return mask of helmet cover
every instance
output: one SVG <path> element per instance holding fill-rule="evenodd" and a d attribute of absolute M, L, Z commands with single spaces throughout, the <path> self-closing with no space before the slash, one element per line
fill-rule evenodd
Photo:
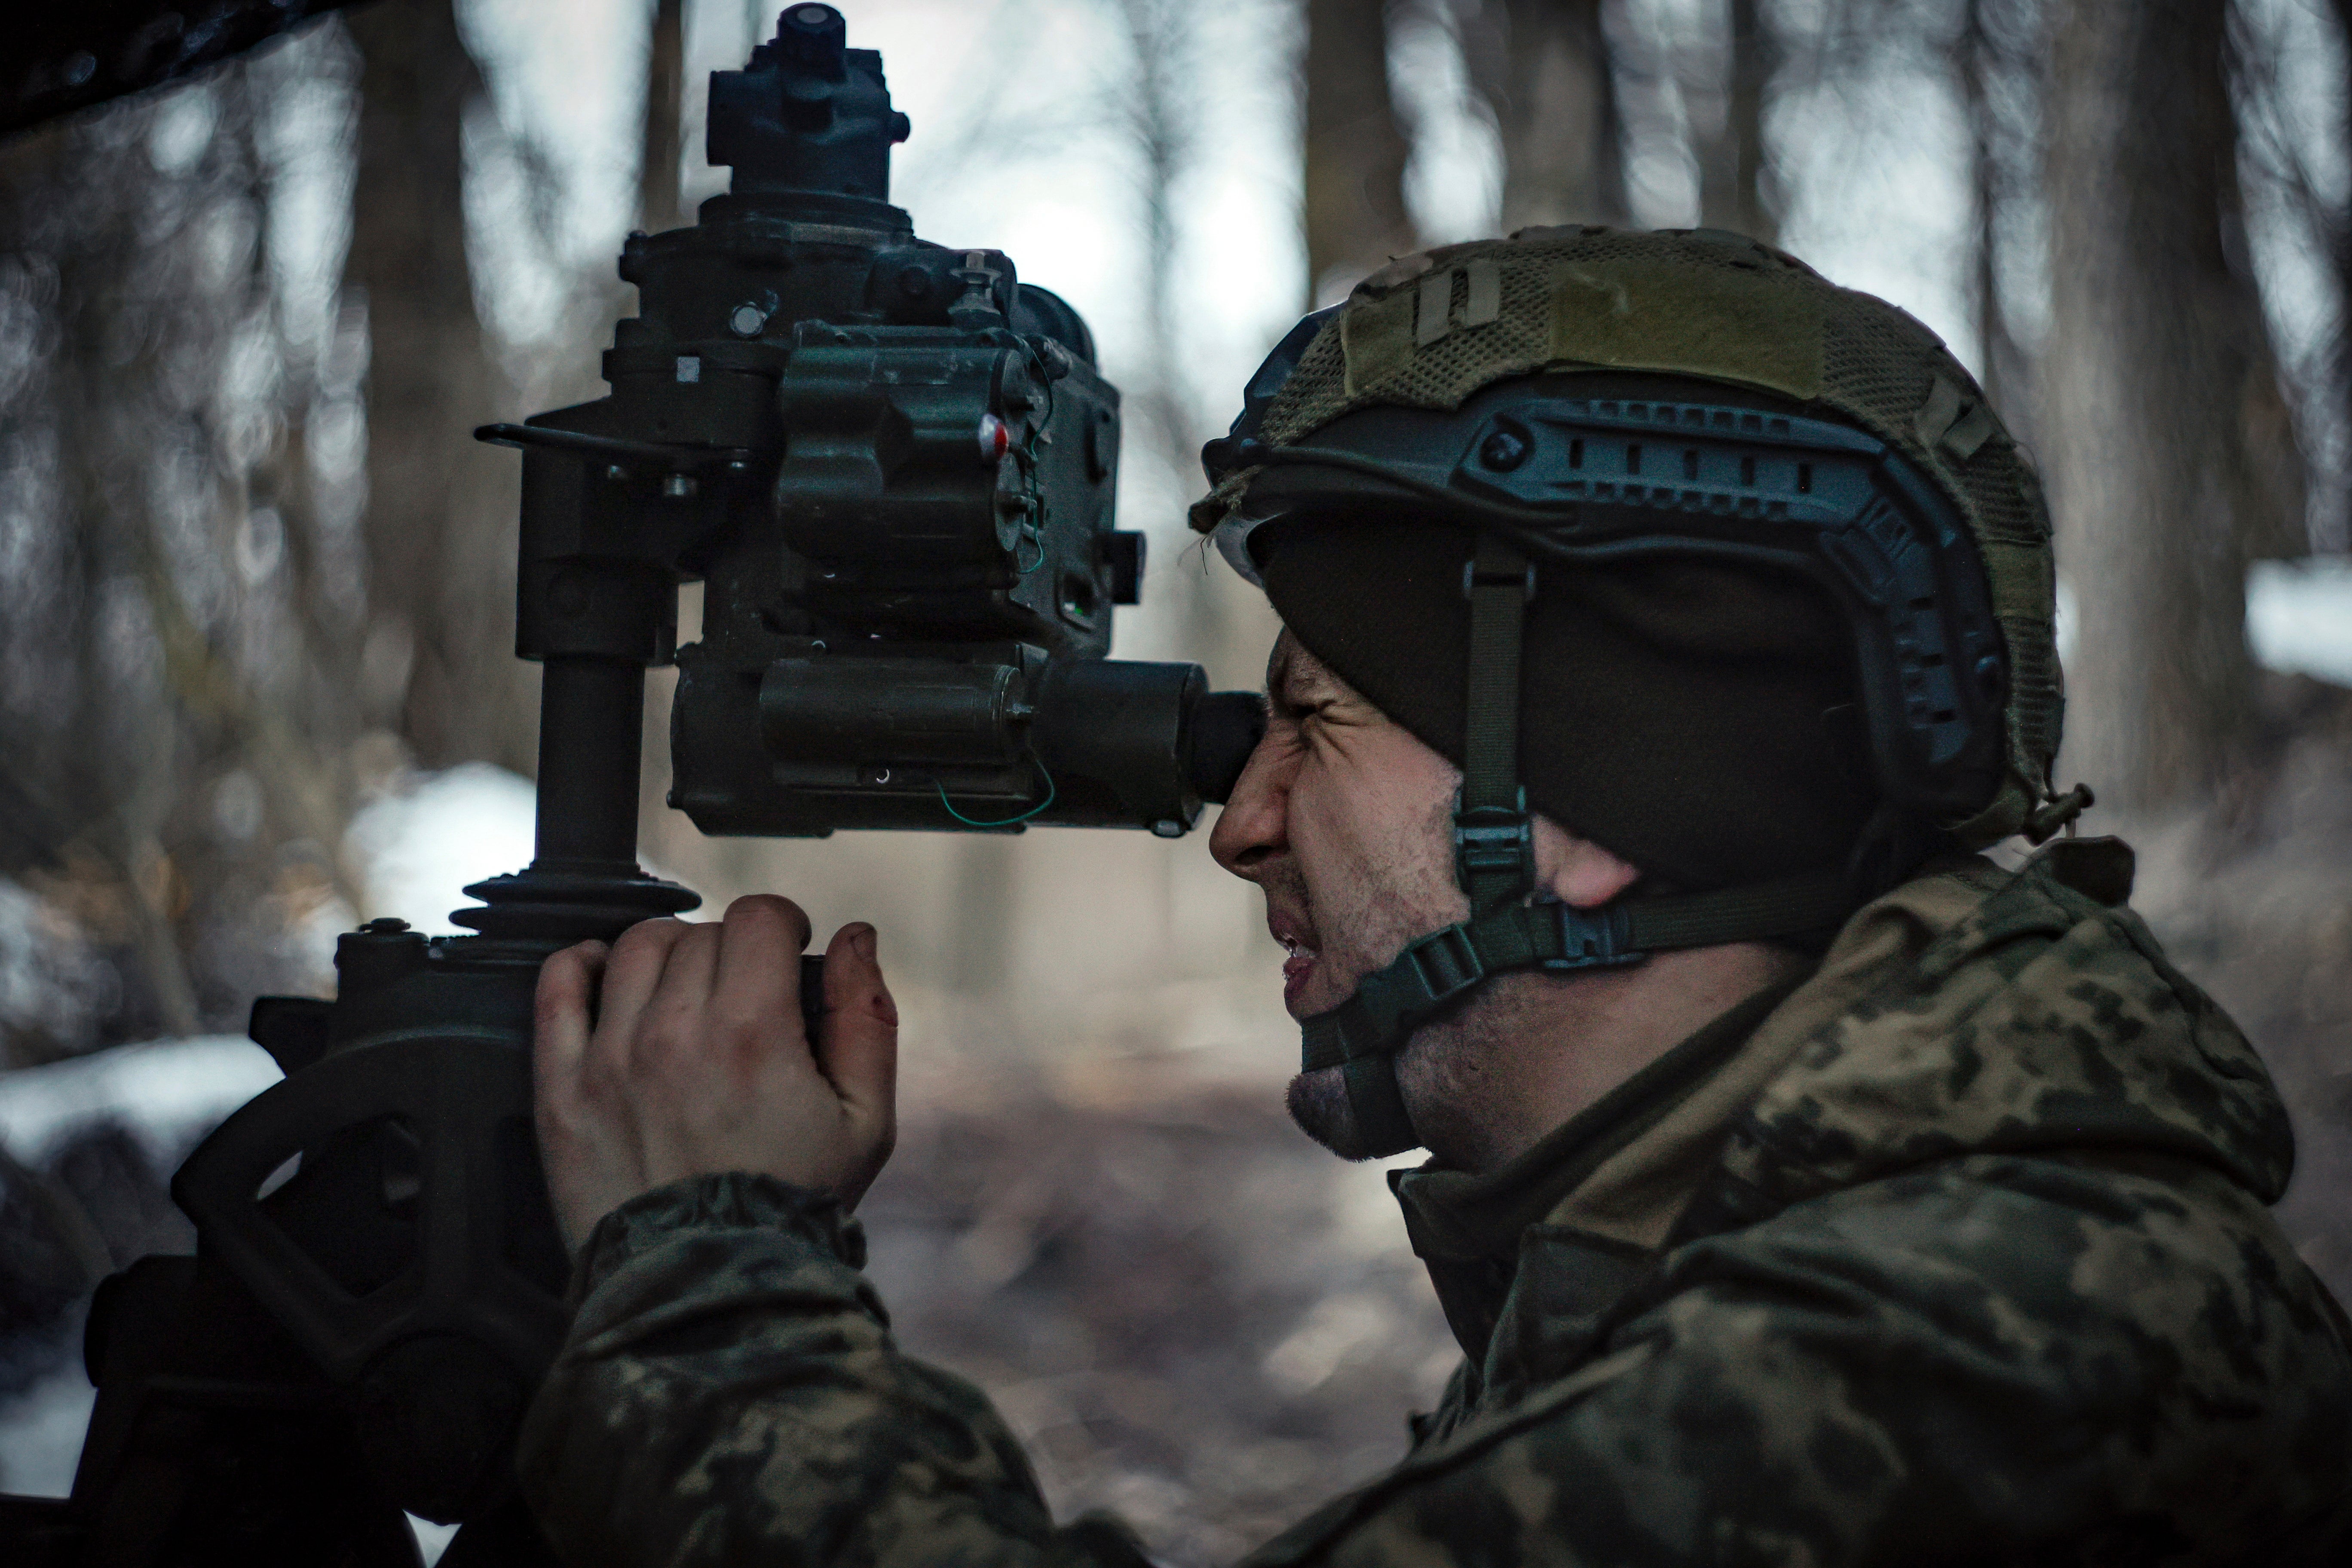
<path fill-rule="evenodd" d="M 2004 775 L 1982 807 L 1964 821 L 1940 823 L 1964 843 L 1982 847 L 2017 831 L 2046 787 L 2063 714 L 2054 634 L 2054 579 L 2048 515 L 2030 461 L 1989 407 L 1979 386 L 1931 331 L 1895 305 L 1830 283 L 1786 253 L 1722 230 L 1636 232 L 1589 226 L 1534 229 L 1399 258 L 1359 285 L 1346 304 L 1307 319 L 1254 381 L 1234 436 L 1203 452 L 1214 488 L 1192 510 L 1192 521 L 1249 576 L 1250 489 L 1265 467 L 1246 462 L 1245 437 L 1276 448 L 1296 445 L 1347 414 L 1380 406 L 1452 412 L 1496 381 L 1548 371 L 1605 370 L 1644 372 L 1756 389 L 1872 435 L 1925 476 L 1962 519 L 1981 566 L 2007 659 Z"/>

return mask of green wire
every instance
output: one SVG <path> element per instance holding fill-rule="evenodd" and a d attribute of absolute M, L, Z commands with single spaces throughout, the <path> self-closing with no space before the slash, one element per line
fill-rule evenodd
<path fill-rule="evenodd" d="M 1034 545 L 1037 558 L 1024 567 L 1019 561 L 1016 546 L 1015 575 L 1025 575 L 1045 563 L 1046 555 L 1039 530 L 1024 527 L 1021 537 L 1021 542 Z"/>
<path fill-rule="evenodd" d="M 1053 805 L 1058 789 L 1049 771 L 1040 763 L 1037 769 L 1048 784 L 1047 796 L 1035 806 L 1016 816 L 994 821 L 982 821 L 966 816 L 955 808 L 941 784 L 935 782 L 943 807 L 958 821 L 971 826 L 987 828 L 1017 825 L 1035 816 Z"/>

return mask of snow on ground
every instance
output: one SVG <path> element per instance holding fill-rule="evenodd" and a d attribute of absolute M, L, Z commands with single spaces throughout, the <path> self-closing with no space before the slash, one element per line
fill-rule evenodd
<path fill-rule="evenodd" d="M 114 978 L 110 969 L 96 959 L 79 932 L 56 908 L 14 880 L 0 878 L 0 1014 L 13 1032 L 47 1040 L 62 1054 L 81 1051 L 91 1043 L 92 1020 L 106 1008 Z"/>
<path fill-rule="evenodd" d="M 2352 688 L 2352 561 L 2337 556 L 2291 562 L 2256 563 L 2248 579 L 2248 641 L 2257 659 L 2268 668 L 2303 674 Z"/>
<path fill-rule="evenodd" d="M 169 1161 L 227 1114 L 284 1076 L 261 1047 L 241 1036 L 217 1036 L 119 1047 L 0 1076 L 0 1147 L 26 1166 L 39 1169 L 72 1135 L 110 1121 L 128 1128 L 153 1161 Z"/>
<path fill-rule="evenodd" d="M 0 1492 L 21 1496 L 63 1497 L 68 1494 L 96 1394 L 75 1355 L 54 1372 L 0 1405 Z"/>
<path fill-rule="evenodd" d="M 524 868 L 533 857 L 535 788 L 529 780 L 492 764 L 473 762 L 425 777 L 406 792 L 387 795 L 362 809 L 349 830 L 350 844 L 364 869 L 369 907 L 363 918 L 397 917 L 423 932 L 454 931 L 449 912 L 476 901 L 462 891 L 467 885 Z"/>

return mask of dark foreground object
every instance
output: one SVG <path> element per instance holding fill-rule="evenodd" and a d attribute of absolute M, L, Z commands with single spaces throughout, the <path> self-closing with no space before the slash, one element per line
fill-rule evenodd
<path fill-rule="evenodd" d="M 12 8 L 8 64 L 0 72 L 0 136 L 176 79 L 266 42 L 311 18 L 350 5 L 353 0 L 89 0 L 80 5 L 30 4 Z"/>

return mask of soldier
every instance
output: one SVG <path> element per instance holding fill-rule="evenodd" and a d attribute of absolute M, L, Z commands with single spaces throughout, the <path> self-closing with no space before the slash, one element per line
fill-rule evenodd
<path fill-rule="evenodd" d="M 1300 1126 L 1344 1157 L 1427 1149 L 1397 1194 L 1465 1359 L 1402 1461 L 1253 1554 L 1257 1564 L 2351 1562 L 2352 1377 L 2344 1316 L 2269 1217 L 2293 1153 L 2282 1104 L 2248 1044 L 2127 910 L 2131 853 L 2116 840 L 2060 837 L 2013 870 L 1979 853 L 2018 834 L 2046 843 L 2089 801 L 2049 787 L 2061 721 L 2047 519 L 2025 459 L 1962 368 L 1912 319 L 1738 236 L 1543 229 L 1401 260 L 1293 331 L 1254 379 L 1193 519 L 1281 612 L 1266 732 L 1213 833 L 1215 858 L 1264 889 L 1307 1052 L 1289 1100 Z M 889 1152 L 895 1017 L 866 926 L 832 939 L 819 1037 L 804 1040 L 793 963 L 808 924 L 789 902 L 761 898 L 706 926 L 656 922 L 550 962 L 540 994 L 540 1128 L 555 1202 L 577 1251 L 575 1327 L 529 1417 L 520 1464 L 534 1510 L 572 1563 L 1139 1563 L 1114 1521 L 1052 1521 L 1018 1447 L 979 1392 L 895 1348 L 849 1212 Z"/>

